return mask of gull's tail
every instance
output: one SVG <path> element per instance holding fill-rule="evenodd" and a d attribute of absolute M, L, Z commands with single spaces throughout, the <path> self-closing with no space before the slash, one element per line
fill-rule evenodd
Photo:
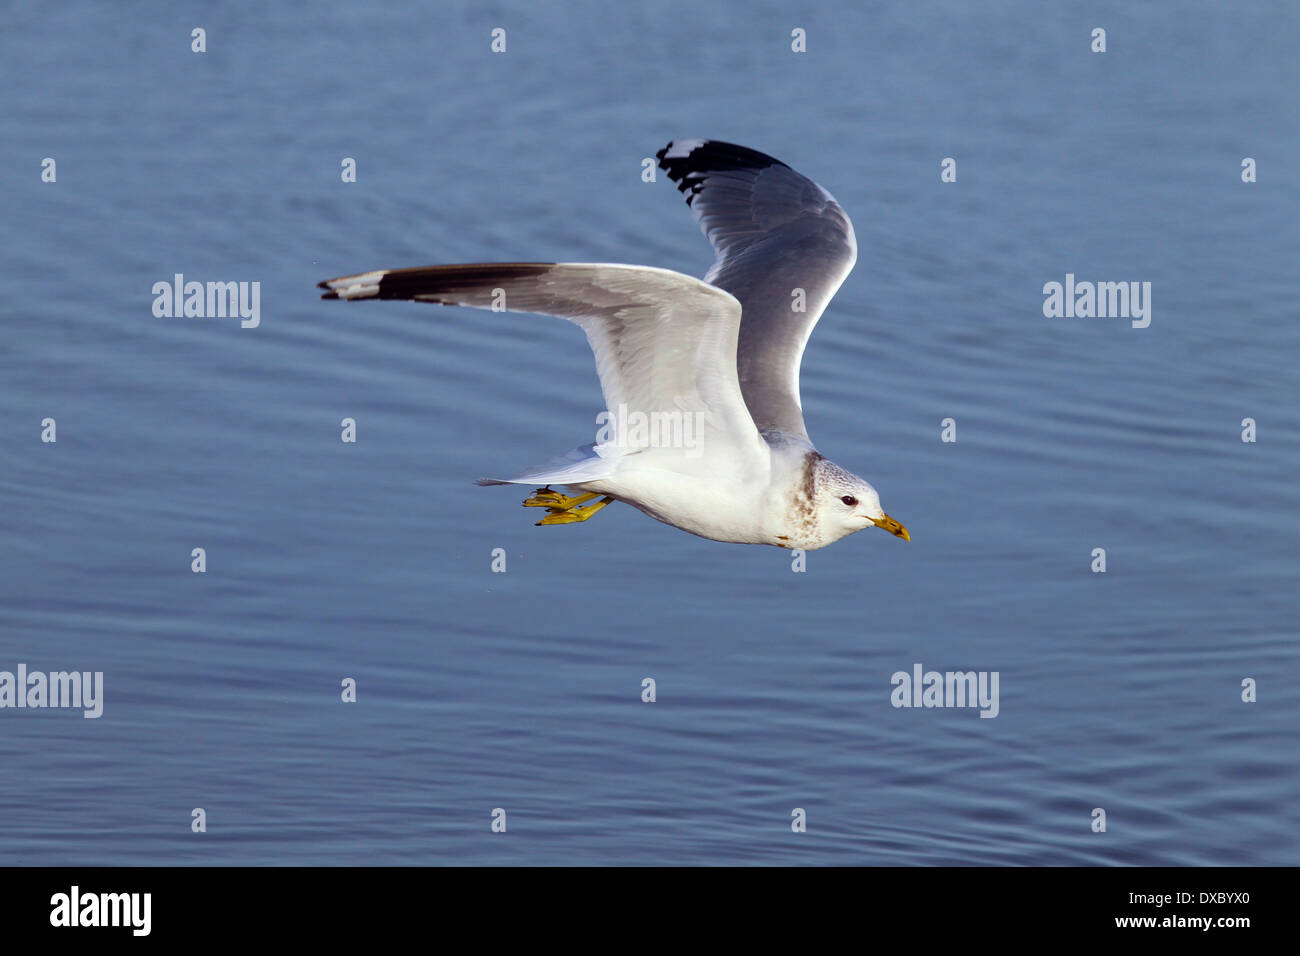
<path fill-rule="evenodd" d="M 594 443 L 589 443 L 510 479 L 480 478 L 475 483 L 481 485 L 500 485 L 504 484 L 571 485 L 607 478 L 613 474 L 617 461 L 617 453 L 609 453 L 607 446 L 598 446 Z M 604 457 L 603 452 L 608 453 L 610 457 Z"/>

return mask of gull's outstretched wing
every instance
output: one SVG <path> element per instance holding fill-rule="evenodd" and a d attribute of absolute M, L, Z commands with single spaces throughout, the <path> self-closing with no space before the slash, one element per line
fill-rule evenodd
<path fill-rule="evenodd" d="M 524 263 L 489 263 L 386 270 L 336 278 L 319 283 L 326 299 L 394 299 L 553 315 L 583 327 L 594 354 L 607 409 L 617 417 L 621 405 L 626 413 L 703 413 L 704 433 L 697 437 L 703 448 L 725 444 L 728 453 L 711 462 L 733 461 L 738 471 L 766 467 L 767 451 L 742 399 L 734 361 L 741 311 L 739 303 L 726 291 L 671 270 L 618 264 Z"/>
<path fill-rule="evenodd" d="M 696 219 L 715 250 L 716 260 L 703 280 L 727 291 L 740 301 L 743 310 L 738 341 L 738 375 L 745 402 L 758 428 L 765 433 L 778 432 L 807 440 L 799 393 L 799 369 L 804 347 L 820 315 L 854 265 L 857 253 L 853 227 L 844 211 L 826 190 L 776 159 L 753 150 L 721 141 L 674 140 L 657 154 L 660 165 L 683 193 Z M 804 311 L 795 311 L 796 290 L 803 290 Z"/>

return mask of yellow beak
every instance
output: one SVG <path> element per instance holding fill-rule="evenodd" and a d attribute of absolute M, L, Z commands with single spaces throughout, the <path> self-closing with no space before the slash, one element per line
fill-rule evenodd
<path fill-rule="evenodd" d="M 875 525 L 906 541 L 910 541 L 910 536 L 907 530 L 901 523 L 887 515 L 878 519 L 872 519 Z"/>

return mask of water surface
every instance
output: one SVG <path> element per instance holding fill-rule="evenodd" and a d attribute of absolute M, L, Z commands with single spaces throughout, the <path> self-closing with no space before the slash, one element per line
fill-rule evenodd
<path fill-rule="evenodd" d="M 408 4 L 362 13 L 348 6 L 224 4 L 221 8 L 15 5 L 7 14 L 0 133 L 5 199 L 0 357 L 0 668 L 104 671 L 105 713 L 0 710 L 0 864 L 1296 864 L 1300 663 L 1295 634 L 1300 450 L 1297 404 L 1297 10 L 1289 4 L 1179 6 L 916 3 L 896 9 L 666 4 Z M 536 529 L 520 489 L 475 488 L 472 478 L 522 469 L 591 439 L 601 395 L 581 330 L 557 320 L 395 304 L 319 302 L 317 280 L 367 268 L 485 260 L 626 261 L 703 274 L 711 255 L 671 182 L 642 183 L 641 163 L 672 137 L 738 141 L 781 157 L 830 189 L 854 219 L 861 257 L 807 349 L 802 394 L 810 432 L 824 453 L 872 481 L 913 542 L 869 532 L 810 555 L 801 574 L 785 552 L 698 540 L 617 505 L 583 526 Z M 914 665 L 1000 672 L 1000 715 L 890 707 L 890 674 Z M 1042 286 L 1066 277 L 1152 283 L 1152 323 L 1044 318 Z M 173 277 L 261 282 L 261 324 L 153 316 L 151 286 Z M 1108 29 L 1108 53 L 1089 52 L 1092 27 Z M 508 833 L 489 832 L 494 807 L 508 810 Z M 488 52 L 495 26 L 507 28 L 507 53 Z M 359 423 L 356 445 L 338 439 L 344 416 Z M 958 182 L 940 183 L 942 158 L 958 160 Z M 1258 161 L 1258 183 L 1240 182 L 1244 156 Z M 189 51 L 193 27 L 207 29 L 207 53 Z M 206 548 L 207 573 L 190 573 L 192 548 Z M 42 158 L 57 159 L 57 183 L 40 182 Z M 789 51 L 793 28 L 807 30 L 807 54 Z M 808 833 L 790 832 L 794 807 L 808 811 Z M 357 160 L 358 182 L 340 182 L 342 158 Z M 640 702 L 642 678 L 657 680 L 657 703 Z M 207 833 L 190 832 L 192 808 L 207 810 Z M 38 440 L 45 417 L 57 420 L 57 444 Z M 357 703 L 340 701 L 342 678 L 357 680 Z M 1258 681 L 1258 703 L 1240 701 L 1245 677 Z M 1094 807 L 1107 810 L 1107 833 L 1090 832 Z M 1096 547 L 1107 549 L 1106 574 L 1088 569 Z M 1245 417 L 1257 420 L 1258 442 L 1240 441 Z"/>

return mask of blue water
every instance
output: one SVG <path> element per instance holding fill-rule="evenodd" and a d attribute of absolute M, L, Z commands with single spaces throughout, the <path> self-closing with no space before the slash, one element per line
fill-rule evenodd
<path fill-rule="evenodd" d="M 8 5 L 3 39 L 0 402 L 0 669 L 103 671 L 105 712 L 0 709 L 0 864 L 1295 864 L 1300 861 L 1300 666 L 1295 593 L 1300 564 L 1300 328 L 1296 311 L 1300 13 L 1294 4 L 969 4 L 957 1 L 817 11 L 783 4 L 408 4 Z M 483 260 L 627 261 L 703 274 L 711 255 L 671 182 L 642 183 L 640 161 L 677 136 L 734 140 L 779 156 L 832 190 L 854 220 L 861 257 L 806 350 L 802 393 L 810 432 L 824 454 L 869 478 L 914 540 L 867 532 L 808 555 L 805 574 L 782 551 L 697 540 L 619 504 L 577 527 L 535 528 L 520 488 L 475 488 L 475 476 L 515 472 L 591 439 L 602 401 L 582 331 L 558 320 L 394 303 L 320 302 L 317 280 L 369 268 Z M 915 665 L 1000 672 L 1000 713 L 891 707 L 890 675 Z M 1044 317 L 1042 286 L 1065 278 L 1152 282 L 1152 323 Z M 261 323 L 153 316 L 151 286 L 173 277 L 261 283 Z M 1094 26 L 1107 28 L 1108 53 L 1089 52 Z M 942 158 L 957 159 L 958 182 L 940 183 Z M 495 26 L 507 28 L 507 53 L 488 51 Z M 207 29 L 207 53 L 189 51 L 193 27 Z M 339 441 L 343 417 L 357 420 L 357 443 Z M 794 27 L 807 30 L 807 54 L 789 51 Z M 342 158 L 356 159 L 358 182 L 341 183 Z M 207 549 L 207 573 L 190 572 L 194 547 Z M 57 160 L 57 182 L 40 182 L 42 158 Z M 808 832 L 790 832 L 793 808 L 807 810 Z M 1240 181 L 1245 156 L 1257 160 L 1258 183 Z M 657 702 L 640 701 L 642 678 L 657 680 Z M 57 420 L 57 443 L 39 440 L 44 418 Z M 1244 417 L 1257 420 L 1258 442 L 1240 440 Z M 1242 702 L 1242 679 L 1257 681 L 1258 702 Z"/>

